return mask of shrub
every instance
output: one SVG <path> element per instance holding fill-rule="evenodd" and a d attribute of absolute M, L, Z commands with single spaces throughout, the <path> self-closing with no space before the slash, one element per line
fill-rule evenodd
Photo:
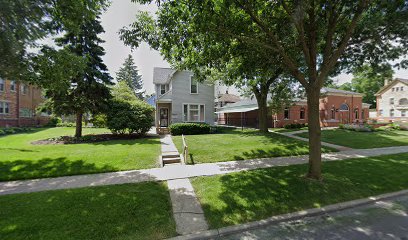
<path fill-rule="evenodd" d="M 105 114 L 96 114 L 98 115 L 93 115 L 92 119 L 90 121 L 93 125 L 95 127 L 99 128 L 103 128 L 107 126 L 107 118 Z"/>
<path fill-rule="evenodd" d="M 51 117 L 46 125 L 46 127 L 56 127 L 59 123 L 63 123 L 62 122 L 61 118 L 57 117 L 53 117 L 55 116 Z"/>
<path fill-rule="evenodd" d="M 307 127 L 307 124 L 297 123 L 291 123 L 293 124 L 288 124 L 283 127 L 286 129 L 299 129 L 305 127 Z"/>
<path fill-rule="evenodd" d="M 0 129 L 0 136 L 13 134 L 27 132 L 32 131 L 32 129 L 27 127 L 12 127 L 10 128 L 4 128 Z"/>
<path fill-rule="evenodd" d="M 75 127 L 76 125 L 76 123 L 70 122 L 61 122 L 63 123 L 59 123 L 55 126 L 60 127 Z"/>
<path fill-rule="evenodd" d="M 153 120 L 153 113 L 154 109 L 146 103 L 139 100 L 127 101 L 115 99 L 110 101 L 109 105 L 109 109 L 106 113 L 106 122 L 107 128 L 111 130 L 114 134 L 126 134 L 124 133 L 133 134 L 144 135 L 150 130 Z"/>
<path fill-rule="evenodd" d="M 188 135 L 207 134 L 209 134 L 211 131 L 211 127 L 209 124 L 203 123 L 176 123 L 171 125 L 170 126 L 170 131 L 172 135 L 179 135 L 183 134 Z"/>
<path fill-rule="evenodd" d="M 339 128 L 348 130 L 352 131 L 363 132 L 371 132 L 375 129 L 373 127 L 367 124 L 362 125 L 356 124 L 341 124 L 340 123 Z"/>
<path fill-rule="evenodd" d="M 1 129 L 0 130 L 0 136 L 5 135 L 6 135 L 5 131 Z"/>

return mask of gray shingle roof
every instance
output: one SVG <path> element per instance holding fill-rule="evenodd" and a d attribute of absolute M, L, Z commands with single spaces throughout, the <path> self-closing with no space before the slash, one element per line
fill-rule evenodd
<path fill-rule="evenodd" d="M 402 82 L 406 84 L 408 84 L 408 79 L 398 78 L 394 79 Z"/>
<path fill-rule="evenodd" d="M 176 70 L 169 68 L 163 68 L 155 67 L 153 73 L 153 83 L 156 84 L 165 84 L 169 83 L 170 80 L 173 75 L 177 70 Z"/>
<path fill-rule="evenodd" d="M 322 94 L 333 93 L 347 94 L 354 95 L 363 95 L 360 93 L 349 91 L 337 89 L 324 87 L 324 88 L 321 89 L 321 92 Z"/>

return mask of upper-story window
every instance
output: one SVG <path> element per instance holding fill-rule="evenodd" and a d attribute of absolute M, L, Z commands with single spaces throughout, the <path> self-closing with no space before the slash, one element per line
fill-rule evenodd
<path fill-rule="evenodd" d="M 160 95 L 162 95 L 166 93 L 166 86 L 167 85 L 163 84 L 161 85 L 160 86 Z"/>
<path fill-rule="evenodd" d="M 290 119 L 290 113 L 289 108 L 285 108 L 284 111 L 284 119 Z"/>
<path fill-rule="evenodd" d="M 396 87 L 396 92 L 399 91 L 399 87 Z"/>
<path fill-rule="evenodd" d="M 198 83 L 197 79 L 193 76 L 191 76 L 190 81 L 190 93 L 193 94 L 197 94 L 198 92 Z"/>
<path fill-rule="evenodd" d="M 392 92 L 394 92 L 395 88 L 392 88 Z"/>
<path fill-rule="evenodd" d="M 22 84 L 21 87 L 21 92 L 24 96 L 25 95 L 28 93 L 28 86 L 26 84 Z"/>
<path fill-rule="evenodd" d="M 15 92 L 16 90 L 16 82 L 14 81 L 10 81 L 10 91 Z"/>
<path fill-rule="evenodd" d="M 400 90 L 403 91 L 403 87 L 401 85 Z"/>
<path fill-rule="evenodd" d="M 5 87 L 5 81 L 4 80 L 0 78 L 0 92 L 4 91 Z"/>
<path fill-rule="evenodd" d="M 0 102 L 0 114 L 9 114 L 10 112 L 10 103 L 6 102 Z"/>
<path fill-rule="evenodd" d="M 394 103 L 394 98 L 390 98 L 390 104 L 393 105 Z"/>

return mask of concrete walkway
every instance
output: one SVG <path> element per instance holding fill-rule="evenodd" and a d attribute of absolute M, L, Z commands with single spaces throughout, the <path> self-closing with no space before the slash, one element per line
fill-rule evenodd
<path fill-rule="evenodd" d="M 208 225 L 204 217 L 204 213 L 198 200 L 196 196 L 192 185 L 189 179 L 185 178 L 186 179 L 181 179 L 171 180 L 167 181 L 170 194 L 172 205 L 174 218 L 176 222 L 176 232 L 182 235 L 194 233 L 204 231 L 208 229 Z"/>
<path fill-rule="evenodd" d="M 292 138 L 308 142 L 309 140 L 309 139 L 297 136 L 295 135 L 298 134 L 308 132 L 308 130 L 299 130 L 301 131 L 287 132 L 282 133 L 276 132 L 275 133 L 279 134 Z M 336 149 L 340 151 L 345 151 L 352 150 L 352 148 L 347 147 L 334 144 L 323 142 L 321 142 L 321 145 L 324 146 Z M 335 129 L 333 128 L 325 128 L 328 129 Z M 324 130 L 323 128 L 322 130 Z"/>
<path fill-rule="evenodd" d="M 66 189 L 92 186 L 109 185 L 150 181 L 161 181 L 202 176 L 216 175 L 255 169 L 298 164 L 305 164 L 308 160 L 308 156 L 297 156 L 293 157 L 283 157 L 259 159 L 236 161 L 191 165 L 181 165 L 169 166 L 165 168 L 157 168 L 141 170 L 136 170 L 106 173 L 84 175 L 70 176 L 54 178 L 16 181 L 4 182 L 0 182 L 0 195 L 29 192 L 33 192 L 58 189 Z M 333 153 L 322 154 L 323 161 L 333 161 L 354 158 L 359 158 L 408 152 L 408 146 L 368 149 L 357 149 Z"/>
<path fill-rule="evenodd" d="M 161 149 L 162 153 L 165 152 L 178 152 L 177 148 L 176 147 L 173 142 L 170 134 L 166 134 L 166 135 L 161 136 L 160 140 L 161 144 Z"/>

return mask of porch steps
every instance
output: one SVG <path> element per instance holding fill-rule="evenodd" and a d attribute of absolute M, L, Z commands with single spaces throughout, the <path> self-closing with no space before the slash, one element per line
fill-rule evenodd
<path fill-rule="evenodd" d="M 170 134 L 170 132 L 169 128 L 165 127 L 157 127 L 156 130 L 157 134 L 161 135 Z"/>
<path fill-rule="evenodd" d="M 161 162 L 162 166 L 164 166 L 170 164 L 182 164 L 181 157 L 179 153 L 174 151 L 170 151 L 172 152 L 163 152 L 161 156 Z"/>

